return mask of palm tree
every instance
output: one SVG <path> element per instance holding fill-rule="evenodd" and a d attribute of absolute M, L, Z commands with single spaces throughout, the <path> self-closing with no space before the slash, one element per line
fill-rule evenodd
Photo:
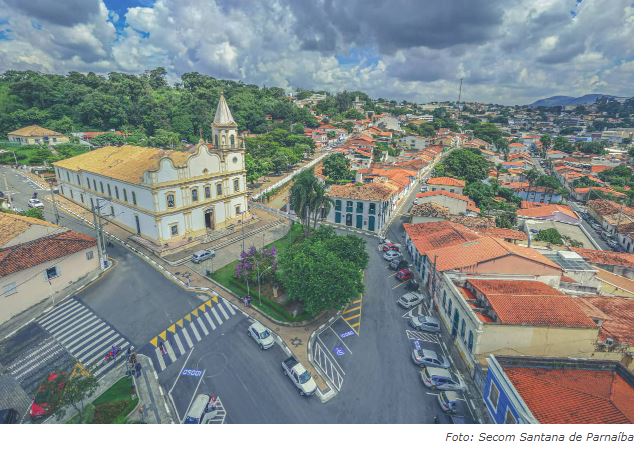
<path fill-rule="evenodd" d="M 313 230 L 319 220 L 322 209 L 329 211 L 332 205 L 330 199 L 326 196 L 324 186 L 315 176 L 311 168 L 295 177 L 293 185 L 290 192 L 290 204 L 299 218 L 304 228 L 304 232 L 306 236 L 310 233 L 311 227 L 311 221 L 313 221 Z"/>

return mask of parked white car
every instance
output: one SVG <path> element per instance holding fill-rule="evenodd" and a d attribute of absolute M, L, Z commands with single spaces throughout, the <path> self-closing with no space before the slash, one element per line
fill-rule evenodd
<path fill-rule="evenodd" d="M 458 376 L 452 371 L 448 369 L 441 368 L 425 367 L 420 372 L 421 379 L 424 385 L 429 388 L 439 390 L 464 390 L 464 385 Z"/>
<path fill-rule="evenodd" d="M 418 305 L 424 300 L 424 295 L 420 293 L 416 292 L 409 292 L 397 299 L 397 303 L 404 308 L 408 309 Z"/>
<path fill-rule="evenodd" d="M 30 198 L 27 204 L 29 208 L 43 208 L 44 210 L 44 204 L 40 200 L 36 198 L 32 198 L 31 200 Z"/>
<path fill-rule="evenodd" d="M 196 252 L 192 255 L 191 260 L 193 263 L 197 263 L 197 264 L 201 262 L 209 259 L 215 257 L 215 252 L 210 250 L 201 250 Z"/>
<path fill-rule="evenodd" d="M 410 325 L 415 329 L 427 332 L 440 332 L 440 323 L 438 319 L 432 316 L 422 315 L 424 316 L 412 317 L 409 321 Z"/>
<path fill-rule="evenodd" d="M 416 364 L 423 368 L 428 366 L 432 367 L 445 368 L 449 368 L 450 364 L 448 360 L 443 356 L 438 354 L 434 351 L 427 349 L 421 348 L 423 349 L 414 349 L 412 352 L 412 361 Z"/>
<path fill-rule="evenodd" d="M 259 322 L 253 322 L 248 329 L 248 335 L 258 344 L 261 349 L 265 350 L 270 348 L 276 343 L 273 336 L 269 329 L 268 329 Z"/>
<path fill-rule="evenodd" d="M 387 261 L 391 261 L 392 260 L 400 257 L 401 255 L 401 253 L 400 252 L 391 250 L 392 251 L 388 251 L 383 254 L 383 258 Z"/>

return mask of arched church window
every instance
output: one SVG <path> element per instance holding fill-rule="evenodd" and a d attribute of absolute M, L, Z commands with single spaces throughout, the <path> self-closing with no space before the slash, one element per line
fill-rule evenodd
<path fill-rule="evenodd" d="M 231 135 L 230 138 L 230 143 L 231 147 L 234 147 L 235 143 L 235 140 L 234 135 Z"/>
<path fill-rule="evenodd" d="M 171 194 L 167 194 L 166 199 L 167 204 L 168 208 L 172 208 L 175 207 L 175 197 L 173 193 L 169 193 Z"/>

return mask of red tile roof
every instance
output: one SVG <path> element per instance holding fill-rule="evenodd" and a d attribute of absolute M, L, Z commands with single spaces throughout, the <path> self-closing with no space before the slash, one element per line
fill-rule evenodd
<path fill-rule="evenodd" d="M 442 190 L 437 190 L 435 191 L 430 191 L 422 193 L 417 194 L 417 198 L 433 197 L 438 196 L 443 196 L 459 200 L 466 202 L 468 210 L 474 211 L 479 213 L 480 209 L 476 205 L 474 201 L 467 196 L 456 193 L 452 193 L 448 191 Z"/>
<path fill-rule="evenodd" d="M 503 370 L 537 420 L 544 424 L 613 424 L 634 423 L 634 391 L 632 386 L 620 375 L 613 371 L 569 368 L 543 368 L 509 367 L 504 366 Z"/>
<path fill-rule="evenodd" d="M 598 296 L 589 297 L 585 296 L 575 298 L 583 310 L 592 318 L 592 309 L 596 309 L 603 314 L 603 320 L 599 334 L 599 338 L 603 341 L 608 337 L 614 339 L 616 342 L 634 346 L 634 301 L 632 298 L 620 297 Z M 588 304 L 591 309 L 587 309 Z"/>
<path fill-rule="evenodd" d="M 576 220 L 579 219 L 578 215 L 569 207 L 565 205 L 553 204 L 542 205 L 542 206 L 527 208 L 523 208 L 516 210 L 516 215 L 518 216 L 536 218 L 545 218 L 553 215 L 557 213 L 561 213 L 571 217 Z"/>
<path fill-rule="evenodd" d="M 479 279 L 466 279 L 471 286 L 482 294 L 487 295 L 499 294 L 520 295 L 562 295 L 564 294 L 543 282 L 527 280 L 501 280 Z"/>
<path fill-rule="evenodd" d="M 403 226 L 407 234 L 420 254 L 425 255 L 428 251 L 458 244 L 477 239 L 480 236 L 465 226 L 447 221 L 439 221 L 435 222 L 430 222 L 413 224 L 405 223 Z"/>
<path fill-rule="evenodd" d="M 450 177 L 435 177 L 427 180 L 427 184 L 432 185 L 444 185 L 449 186 L 460 187 L 464 188 L 465 184 L 465 180 L 462 180 Z"/>
<path fill-rule="evenodd" d="M 512 255 L 518 256 L 560 270 L 560 267 L 543 255 L 533 249 L 515 245 L 498 238 L 485 236 L 473 241 L 469 241 L 459 244 L 432 251 L 427 251 L 427 256 L 432 262 L 437 256 L 437 269 L 441 271 L 470 268 L 484 262 Z"/>
<path fill-rule="evenodd" d="M 634 267 L 634 256 L 633 254 L 617 252 L 570 247 L 571 250 L 579 254 L 587 261 L 594 264 L 620 266 L 632 268 Z"/>
<path fill-rule="evenodd" d="M 497 237 L 506 240 L 518 240 L 525 241 L 528 239 L 526 233 L 521 231 L 511 229 L 494 227 L 487 227 L 485 228 L 474 228 L 475 231 L 484 236 Z"/>
<path fill-rule="evenodd" d="M 96 246 L 96 240 L 87 235 L 73 231 L 66 231 L 61 233 L 48 236 L 6 248 L 0 250 L 0 278 L 41 264 L 50 261 Z"/>

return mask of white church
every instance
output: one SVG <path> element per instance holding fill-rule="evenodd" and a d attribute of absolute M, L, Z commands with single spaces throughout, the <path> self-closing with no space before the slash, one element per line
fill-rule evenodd
<path fill-rule="evenodd" d="M 238 135 L 237 126 L 222 93 L 211 127 L 213 143 L 200 142 L 187 151 L 173 151 L 147 147 L 129 146 L 108 146 L 54 163 L 61 195 L 90 210 L 100 198 L 101 211 L 109 220 L 158 245 L 199 237 L 236 222 L 247 209 L 245 163 L 245 143 Z"/>

